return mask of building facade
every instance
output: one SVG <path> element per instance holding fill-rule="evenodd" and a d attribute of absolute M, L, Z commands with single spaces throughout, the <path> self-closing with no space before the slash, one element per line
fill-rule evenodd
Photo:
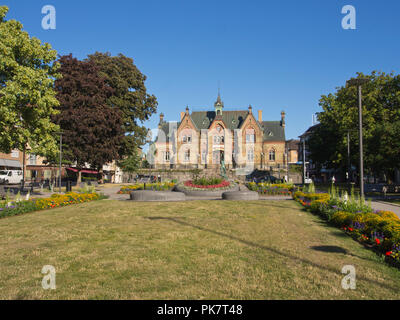
<path fill-rule="evenodd" d="M 287 141 L 286 142 L 286 149 L 288 153 L 288 163 L 291 164 L 298 164 L 299 158 L 299 148 L 300 140 L 292 139 Z"/>
<path fill-rule="evenodd" d="M 286 165 L 285 140 L 285 114 L 282 110 L 280 121 L 263 121 L 263 115 L 261 110 L 258 111 L 258 117 L 255 116 L 251 106 L 246 110 L 234 111 L 226 110 L 219 94 L 213 110 L 209 111 L 198 111 L 190 113 L 188 107 L 181 113 L 179 122 L 165 122 L 161 113 L 156 140 L 150 147 L 147 159 L 152 166 L 157 169 L 206 168 L 218 168 L 223 164 L 227 169 L 240 168 L 255 168 L 267 170 L 282 168 Z"/>
<path fill-rule="evenodd" d="M 12 150 L 11 154 L 0 153 L 0 170 L 22 170 L 23 166 L 23 152 L 22 152 L 18 150 Z"/>

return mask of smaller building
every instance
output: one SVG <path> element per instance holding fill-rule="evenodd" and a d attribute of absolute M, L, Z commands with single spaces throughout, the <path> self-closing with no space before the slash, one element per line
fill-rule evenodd
<path fill-rule="evenodd" d="M 299 160 L 299 148 L 300 140 L 296 139 L 291 139 L 287 141 L 286 142 L 286 149 L 288 153 L 288 161 L 289 165 L 292 164 L 297 164 Z"/>
<path fill-rule="evenodd" d="M 13 150 L 10 154 L 0 153 L 0 170 L 22 170 L 23 166 L 23 152 L 22 152 L 18 150 Z"/>

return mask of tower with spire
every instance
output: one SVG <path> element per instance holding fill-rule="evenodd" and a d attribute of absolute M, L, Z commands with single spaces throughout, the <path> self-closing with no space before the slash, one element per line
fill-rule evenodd
<path fill-rule="evenodd" d="M 222 110 L 223 112 L 224 105 L 221 99 L 220 92 L 220 90 L 218 90 L 218 95 L 217 100 L 214 104 L 215 111 L 216 115 L 222 115 Z"/>

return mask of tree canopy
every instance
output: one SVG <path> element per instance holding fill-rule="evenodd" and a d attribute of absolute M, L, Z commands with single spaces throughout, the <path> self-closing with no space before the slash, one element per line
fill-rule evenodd
<path fill-rule="evenodd" d="M 60 57 L 60 71 L 64 77 L 56 81 L 55 86 L 58 92 L 57 97 L 60 102 L 60 113 L 54 117 L 54 121 L 59 124 L 63 133 L 63 143 L 66 159 L 77 163 L 78 168 L 83 168 L 87 162 L 92 168 L 101 169 L 104 164 L 119 159 L 118 151 L 124 138 L 121 111 L 110 106 L 106 101 L 113 95 L 114 89 L 107 85 L 104 78 L 100 76 L 98 67 L 93 61 L 80 61 L 70 55 Z"/>
<path fill-rule="evenodd" d="M 0 129 L 0 151 L 8 153 L 14 148 L 22 150 L 28 144 L 33 152 L 41 155 L 56 154 L 57 150 L 57 142 L 53 134 L 60 129 L 50 119 L 57 113 L 54 107 L 59 105 L 54 88 L 54 80 L 60 76 L 57 72 L 58 64 L 54 63 L 57 57 L 57 52 L 47 43 L 42 44 L 39 39 L 32 37 L 24 31 L 21 23 L 15 20 L 5 20 L 8 8 L 0 5 Z"/>
<path fill-rule="evenodd" d="M 358 73 L 357 78 L 368 78 L 369 82 L 362 86 L 364 157 L 366 171 L 372 174 L 378 175 L 383 173 L 391 175 L 398 166 L 398 161 L 400 154 L 399 142 L 400 124 L 400 76 L 375 71 L 368 75 Z M 347 164 L 347 133 L 350 133 L 351 157 L 351 164 L 357 166 L 359 161 L 358 88 L 353 86 L 343 86 L 338 88 L 336 92 L 321 97 L 320 102 L 323 111 L 318 114 L 320 124 L 309 140 L 310 155 L 313 160 L 331 168 L 345 168 Z"/>
<path fill-rule="evenodd" d="M 148 94 L 145 85 L 146 78 L 135 65 L 133 59 L 120 54 L 112 57 L 110 53 L 101 53 L 97 52 L 88 56 L 88 60 L 96 63 L 100 69 L 100 75 L 104 77 L 106 82 L 114 91 L 107 101 L 109 105 L 114 108 L 118 108 L 121 112 L 123 120 L 123 130 L 126 135 L 119 151 L 121 158 L 127 156 L 133 156 L 137 149 L 144 144 L 148 129 L 143 126 L 142 122 L 147 120 L 157 111 L 157 100 L 155 96 Z"/>

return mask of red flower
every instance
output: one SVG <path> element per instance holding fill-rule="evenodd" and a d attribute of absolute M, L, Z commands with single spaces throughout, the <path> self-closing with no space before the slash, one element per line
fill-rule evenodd
<path fill-rule="evenodd" d="M 377 238 L 376 237 L 375 242 L 379 245 L 380 244 L 380 240 Z"/>
<path fill-rule="evenodd" d="M 390 256 L 392 253 L 392 251 L 388 251 L 387 253 L 386 251 L 386 256 Z"/>
<path fill-rule="evenodd" d="M 349 231 L 353 231 L 354 229 L 350 227 L 348 229 Z"/>

